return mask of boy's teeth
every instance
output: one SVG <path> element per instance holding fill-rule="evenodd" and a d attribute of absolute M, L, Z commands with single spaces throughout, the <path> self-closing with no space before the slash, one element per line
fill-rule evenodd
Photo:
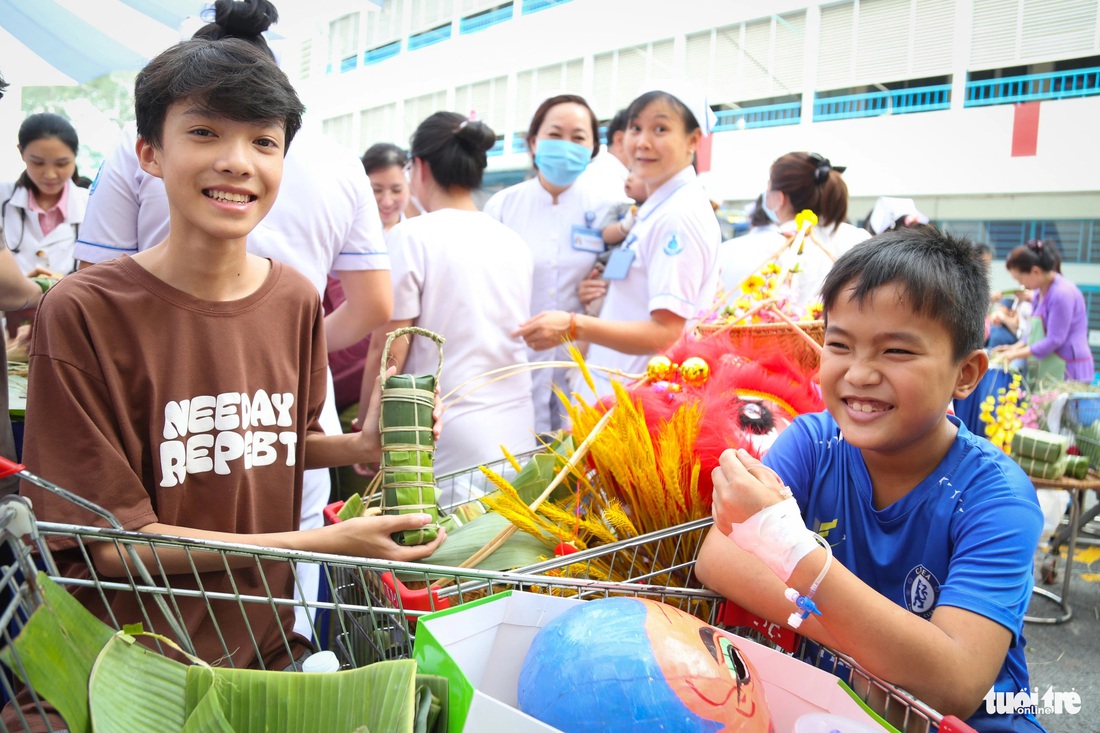
<path fill-rule="evenodd" d="M 853 401 L 849 403 L 852 409 L 866 413 L 879 411 L 881 410 L 871 403 L 866 403 Z"/>
<path fill-rule="evenodd" d="M 245 195 L 222 191 L 210 190 L 207 194 L 212 198 L 231 202 L 244 203 L 249 200 L 249 196 Z"/>

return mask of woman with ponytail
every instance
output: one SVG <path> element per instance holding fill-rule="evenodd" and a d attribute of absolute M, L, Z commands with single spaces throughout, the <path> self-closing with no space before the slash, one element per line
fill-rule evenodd
<path fill-rule="evenodd" d="M 1026 245 L 1013 248 L 1006 261 L 1006 267 L 1012 277 L 1025 288 L 1034 291 L 1032 299 L 1033 310 L 1025 341 L 1011 346 L 1000 347 L 994 350 L 1010 360 L 1029 358 L 1029 378 L 1033 384 L 1069 380 L 1091 382 L 1094 377 L 1094 360 L 1088 342 L 1088 311 L 1081 291 L 1060 273 L 1061 258 L 1054 244 L 1046 240 L 1031 240 Z"/>
<path fill-rule="evenodd" d="M 496 134 L 486 125 L 452 112 L 435 112 L 420 124 L 411 139 L 408 168 L 411 191 L 427 212 L 397 224 L 388 235 L 394 300 L 394 320 L 373 335 L 365 369 L 359 419 L 361 425 L 379 368 L 387 332 L 413 325 L 438 333 L 446 339 L 440 392 L 444 395 L 489 371 L 527 362 L 523 341 L 510 337 L 509 331 L 530 316 L 533 265 L 530 251 L 518 234 L 478 209 L 471 192 L 479 187 Z M 522 372 L 490 383 L 445 406 L 445 429 L 438 440 L 434 463 L 437 476 L 499 458 L 501 444 L 515 455 L 536 448 L 530 373 Z M 394 340 L 389 361 L 400 373 L 434 374 L 438 357 L 436 345 L 425 338 Z M 440 504 L 446 506 L 458 497 L 443 497 Z"/>
<path fill-rule="evenodd" d="M 795 256 L 799 259 L 799 273 L 793 281 L 795 303 L 803 307 L 820 300 L 820 289 L 833 262 L 853 246 L 870 237 L 868 231 L 847 223 L 848 203 L 848 189 L 841 175 L 845 167 L 832 165 L 831 161 L 816 153 L 792 152 L 779 157 L 771 166 L 769 179 L 762 201 L 763 212 L 787 235 L 796 231 L 795 217 L 804 210 L 811 210 L 819 220 L 811 234 L 820 247 L 808 242 L 801 255 L 791 251 L 787 253 L 780 265 L 793 266 Z M 759 257 L 766 257 L 771 252 L 760 252 Z"/>

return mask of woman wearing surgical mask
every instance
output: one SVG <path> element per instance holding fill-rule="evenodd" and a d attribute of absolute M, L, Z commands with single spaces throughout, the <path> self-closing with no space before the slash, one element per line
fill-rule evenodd
<path fill-rule="evenodd" d="M 792 152 L 778 158 L 770 167 L 770 176 L 762 201 L 762 208 L 770 220 L 779 226 L 781 232 L 789 234 L 796 230 L 795 217 L 803 210 L 811 210 L 818 216 L 818 222 L 811 234 L 820 246 L 814 245 L 805 247 L 801 256 L 789 249 L 781 258 L 780 265 L 793 266 L 797 257 L 799 273 L 792 281 L 795 300 L 802 308 L 820 300 L 821 286 L 834 260 L 855 245 L 871 236 L 866 230 L 847 223 L 848 191 L 841 174 L 846 169 L 842 166 L 834 167 L 828 159 L 816 153 Z"/>
<path fill-rule="evenodd" d="M 696 319 L 712 308 L 719 285 L 717 260 L 721 231 L 710 200 L 697 177 L 692 163 L 710 113 L 703 97 L 688 97 L 688 101 L 662 89 L 641 95 L 628 107 L 628 124 L 624 145 L 633 163 L 631 170 L 644 184 L 648 197 L 636 212 L 634 224 L 622 245 L 612 252 L 602 276 L 611 282 L 599 318 L 557 310 L 539 312 L 516 331 L 533 350 L 551 349 L 563 339 L 587 341 L 591 346 L 586 357 L 589 364 L 629 375 L 645 373 L 649 357 L 673 344 Z M 596 398 L 613 394 L 612 383 L 604 370 L 593 371 Z"/>
<path fill-rule="evenodd" d="M 497 193 L 485 205 L 484 211 L 520 234 L 531 250 L 534 262 L 534 283 L 531 306 L 532 314 L 549 310 L 583 314 L 584 310 L 577 293 L 578 284 L 593 270 L 597 257 L 605 248 L 599 226 L 607 209 L 622 196 L 617 192 L 599 190 L 576 180 L 599 151 L 598 120 L 582 96 L 565 94 L 549 98 L 538 107 L 531 121 L 526 140 L 537 176 Z M 564 427 L 564 408 L 553 394 L 554 383 L 568 392 L 568 369 L 539 369 L 532 373 L 537 431 L 544 434 Z M 531 362 L 569 359 L 564 345 L 559 344 L 555 348 L 527 352 Z"/>

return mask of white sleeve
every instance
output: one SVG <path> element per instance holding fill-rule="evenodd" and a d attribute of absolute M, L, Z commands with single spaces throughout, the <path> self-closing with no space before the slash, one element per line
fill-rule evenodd
<path fill-rule="evenodd" d="M 135 254 L 138 250 L 138 220 L 140 205 L 137 191 L 134 186 L 135 175 L 139 166 L 133 142 L 127 134 L 121 140 L 101 166 L 91 188 L 86 212 L 76 244 L 74 254 L 76 259 L 91 263 L 103 262 L 125 254 Z"/>
<path fill-rule="evenodd" d="M 640 254 L 647 260 L 649 311 L 668 310 L 686 319 L 697 318 L 697 304 L 705 284 L 708 267 L 713 265 L 714 257 L 707 253 L 716 248 L 715 244 L 708 243 L 705 232 L 688 212 L 678 212 L 659 221 L 640 248 Z"/>
<path fill-rule="evenodd" d="M 392 266 L 376 201 L 367 176 L 359 159 L 349 153 L 351 158 L 346 167 L 347 189 L 354 211 L 347 235 L 343 240 L 332 269 L 336 271 L 369 270 L 388 270 Z"/>

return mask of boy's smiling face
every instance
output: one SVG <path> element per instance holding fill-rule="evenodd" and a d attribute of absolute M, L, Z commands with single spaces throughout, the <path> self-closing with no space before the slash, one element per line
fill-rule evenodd
<path fill-rule="evenodd" d="M 158 149 L 139 139 L 138 156 L 145 171 L 164 180 L 170 206 L 172 236 L 198 237 L 216 240 L 239 240 L 245 238 L 269 211 L 276 198 L 281 180 L 285 145 L 283 126 L 273 121 L 243 122 L 211 113 L 182 100 L 169 107 L 163 126 L 162 144 Z"/>
<path fill-rule="evenodd" d="M 956 364 L 950 333 L 942 323 L 915 312 L 907 300 L 907 294 L 895 284 L 886 284 L 871 293 L 862 305 L 850 299 L 852 288 L 846 285 L 828 314 L 820 378 L 827 408 L 838 423 L 846 441 L 862 450 L 866 459 L 875 457 L 898 459 L 929 459 L 928 471 L 942 458 L 954 437 L 956 428 L 944 418 L 951 397 L 965 397 L 984 371 L 978 351 Z"/>

